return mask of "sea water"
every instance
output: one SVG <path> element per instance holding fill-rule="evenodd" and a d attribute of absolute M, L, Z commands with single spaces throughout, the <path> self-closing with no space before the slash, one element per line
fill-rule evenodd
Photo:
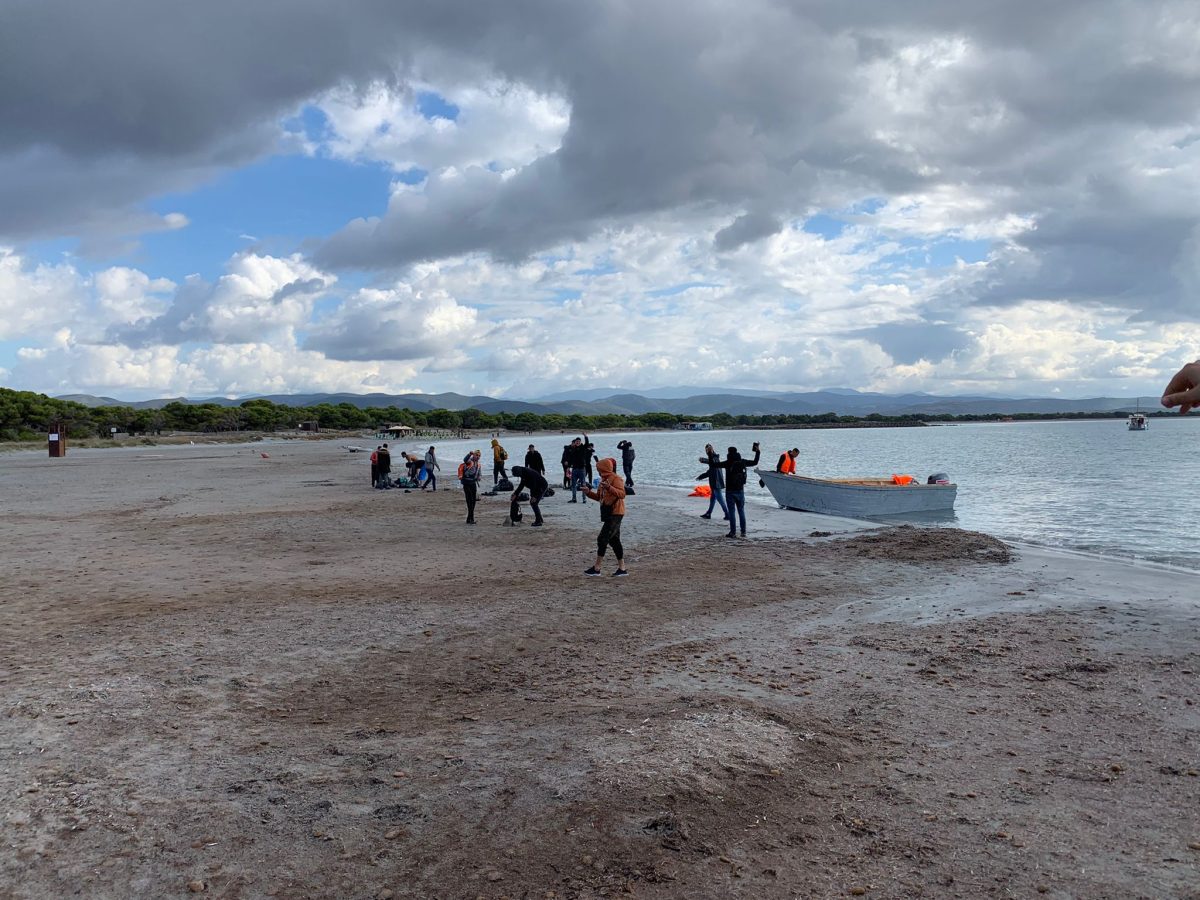
<path fill-rule="evenodd" d="M 717 430 L 709 432 L 601 433 L 591 436 L 599 455 L 620 458 L 617 441 L 632 439 L 636 452 L 634 482 L 690 489 L 705 467 L 699 462 L 705 443 L 712 443 L 723 458 L 730 445 L 749 457 L 752 442 L 762 442 L 761 466 L 772 470 L 782 450 L 798 446 L 797 473 L 825 477 L 912 475 L 922 482 L 932 473 L 945 472 L 959 486 L 954 515 L 937 523 L 978 530 L 1006 539 L 1080 551 L 1128 556 L 1200 569 L 1200 418 L 1153 418 L 1146 432 L 1129 432 L 1123 419 L 969 424 L 902 428 L 767 430 Z M 554 485 L 563 445 L 572 435 L 533 438 L 543 456 Z M 530 440 L 516 434 L 502 437 L 512 463 L 520 464 Z M 772 496 L 751 477 L 747 490 L 748 504 L 775 505 Z M 446 442 L 441 454 L 452 482 L 460 442 Z M 491 480 L 490 450 L 485 445 L 485 482 Z"/>

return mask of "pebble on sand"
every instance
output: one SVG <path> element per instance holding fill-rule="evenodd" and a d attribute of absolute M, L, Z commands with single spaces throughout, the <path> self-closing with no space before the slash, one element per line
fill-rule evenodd
<path fill-rule="evenodd" d="M 192 893 L 201 893 L 205 891 L 207 887 L 204 881 L 198 879 L 187 882 L 187 890 Z"/>

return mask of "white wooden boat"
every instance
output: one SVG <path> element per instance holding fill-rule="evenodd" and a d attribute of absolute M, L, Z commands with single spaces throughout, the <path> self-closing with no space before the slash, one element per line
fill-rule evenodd
<path fill-rule="evenodd" d="M 1148 430 L 1148 420 L 1146 414 L 1137 413 L 1129 415 L 1127 422 L 1128 431 L 1144 431 Z"/>
<path fill-rule="evenodd" d="M 947 512 L 953 509 L 958 485 L 949 483 L 921 484 L 915 481 L 906 485 L 896 484 L 892 478 L 857 478 L 825 479 L 785 474 L 759 469 L 757 473 L 778 504 L 784 508 L 856 518 L 874 518 L 935 512 Z"/>

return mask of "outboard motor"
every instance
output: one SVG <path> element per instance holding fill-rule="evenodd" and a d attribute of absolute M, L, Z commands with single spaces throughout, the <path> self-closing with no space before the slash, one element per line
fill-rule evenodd
<path fill-rule="evenodd" d="M 936 473 L 930 475 L 927 480 L 927 485 L 946 485 L 950 484 L 949 476 L 945 473 Z"/>

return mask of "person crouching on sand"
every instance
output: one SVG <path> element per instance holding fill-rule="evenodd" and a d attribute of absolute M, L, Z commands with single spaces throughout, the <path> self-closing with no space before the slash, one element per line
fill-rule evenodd
<path fill-rule="evenodd" d="M 597 461 L 597 468 L 600 474 L 600 483 L 595 491 L 585 484 L 582 488 L 584 495 L 600 503 L 602 527 L 597 539 L 597 554 L 594 564 L 583 574 L 598 577 L 607 546 L 611 546 L 617 561 L 617 570 L 612 577 L 627 576 L 620 536 L 621 525 L 625 512 L 625 484 L 622 478 L 616 474 L 616 459 L 604 458 Z"/>
<path fill-rule="evenodd" d="M 512 472 L 515 477 L 519 478 L 519 482 L 511 497 L 510 519 L 514 524 L 520 520 L 520 496 L 523 490 L 527 490 L 530 498 L 530 506 L 535 515 L 535 520 L 531 526 L 540 527 L 544 524 L 539 504 L 549 486 L 544 476 L 534 468 L 526 466 L 513 466 Z"/>
<path fill-rule="evenodd" d="M 475 525 L 474 513 L 477 497 L 477 488 L 482 476 L 481 454 L 478 449 L 468 454 L 464 460 L 461 477 L 467 509 L 466 525 Z"/>

